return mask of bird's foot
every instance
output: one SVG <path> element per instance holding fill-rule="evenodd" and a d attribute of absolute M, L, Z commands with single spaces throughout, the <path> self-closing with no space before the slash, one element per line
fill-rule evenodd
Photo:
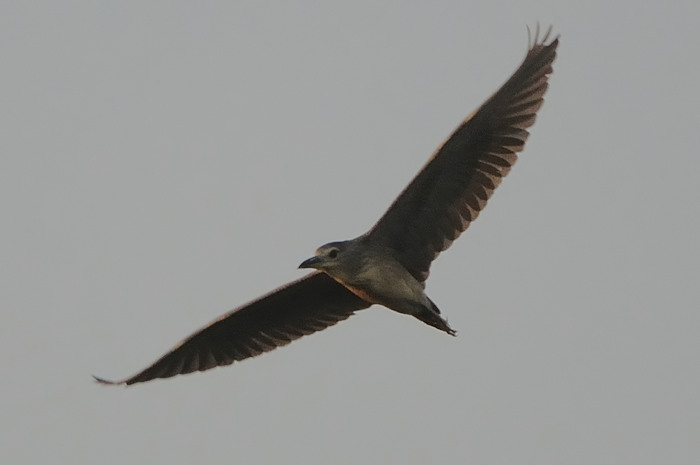
<path fill-rule="evenodd" d="M 457 332 L 449 326 L 447 320 L 442 318 L 439 314 L 429 309 L 424 309 L 426 310 L 419 314 L 414 316 L 425 323 L 438 329 L 452 336 L 456 336 Z"/>

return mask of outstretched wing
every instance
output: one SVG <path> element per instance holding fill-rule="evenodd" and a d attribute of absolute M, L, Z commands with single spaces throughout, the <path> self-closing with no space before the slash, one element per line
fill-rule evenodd
<path fill-rule="evenodd" d="M 370 304 L 361 299 L 324 273 L 314 273 L 288 284 L 254 301 L 225 314 L 185 339 L 153 364 L 136 375 L 120 381 L 110 381 L 95 377 L 97 381 L 107 384 L 131 384 L 209 369 L 229 364 L 273 350 L 303 336 L 322 330 L 350 317 L 354 312 L 369 307 Z"/>
<path fill-rule="evenodd" d="M 397 258 L 416 279 L 422 282 L 427 279 L 431 262 L 463 232 L 478 215 L 517 159 L 517 153 L 521 151 L 529 134 L 527 130 L 535 121 L 537 111 L 542 105 L 558 44 L 558 37 L 546 45 L 550 31 L 540 41 L 536 35 L 523 62 L 506 83 L 471 116 L 466 119 L 437 151 L 367 235 L 369 241 L 392 250 Z"/>

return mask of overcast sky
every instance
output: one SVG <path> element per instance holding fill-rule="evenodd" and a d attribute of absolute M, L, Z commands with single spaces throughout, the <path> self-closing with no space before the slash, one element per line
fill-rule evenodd
<path fill-rule="evenodd" d="M 700 8 L 696 2 L 469 1 L 457 2 L 0 2 L 0 363 L 0 463 L 166 464 L 233 463 L 371 464 L 375 463 L 576 464 L 697 464 L 700 460 L 700 238 L 699 202 Z M 452 129 L 502 84 L 526 54 L 527 32 L 538 20 L 562 37 L 546 99 L 523 155 L 478 220 L 433 266 L 427 291 L 459 333 L 455 339 L 405 316 L 375 306 L 334 327 L 266 355 L 224 368 L 126 388 L 97 386 L 90 374 L 119 379 L 142 369 L 186 335 L 226 311 L 304 274 L 295 267 L 324 242 L 355 237 L 369 228 Z"/>

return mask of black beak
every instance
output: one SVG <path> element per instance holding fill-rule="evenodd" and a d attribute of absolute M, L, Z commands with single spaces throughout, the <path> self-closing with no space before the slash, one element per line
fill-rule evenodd
<path fill-rule="evenodd" d="M 302 262 L 298 267 L 299 269 L 310 268 L 317 268 L 317 265 L 323 260 L 318 256 L 314 256 Z"/>

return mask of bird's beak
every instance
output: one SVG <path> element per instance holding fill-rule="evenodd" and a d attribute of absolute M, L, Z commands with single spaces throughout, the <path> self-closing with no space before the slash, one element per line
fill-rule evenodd
<path fill-rule="evenodd" d="M 317 269 L 320 264 L 321 264 L 322 260 L 323 259 L 319 256 L 314 256 L 302 262 L 298 267 L 299 269 L 312 268 Z"/>

